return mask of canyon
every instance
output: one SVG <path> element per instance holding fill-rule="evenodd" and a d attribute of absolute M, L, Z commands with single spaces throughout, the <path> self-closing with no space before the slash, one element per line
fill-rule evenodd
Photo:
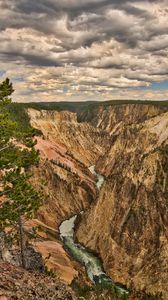
<path fill-rule="evenodd" d="M 43 202 L 34 221 L 41 224 L 46 241 L 36 242 L 36 246 L 45 257 L 48 250 L 51 254 L 52 267 L 60 273 L 64 269 L 63 281 L 70 283 L 79 273 L 79 266 L 65 251 L 59 236 L 59 226 L 65 220 L 83 211 L 76 223 L 75 230 L 75 237 L 77 241 L 101 258 L 107 275 L 115 281 L 123 284 L 130 288 L 134 288 L 152 293 L 162 293 L 165 300 L 168 299 L 168 290 L 167 286 L 168 272 L 168 171 L 168 109 L 163 106 L 131 104 L 108 106 L 101 104 L 90 111 L 83 110 L 77 112 L 67 111 L 27 109 L 31 125 L 41 131 L 42 135 L 36 137 L 37 142 L 36 147 L 40 152 L 41 159 L 39 167 L 33 169 L 32 183 L 44 194 Z M 96 186 L 96 177 L 88 168 L 94 164 L 96 172 L 103 175 L 105 179 L 100 191 Z M 70 267 L 66 272 L 63 266 Z M 47 250 L 50 244 L 52 249 Z"/>

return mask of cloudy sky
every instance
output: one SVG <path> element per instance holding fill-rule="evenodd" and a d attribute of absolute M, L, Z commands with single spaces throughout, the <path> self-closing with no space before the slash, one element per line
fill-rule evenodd
<path fill-rule="evenodd" d="M 13 96 L 14 101 L 22 102 L 35 101 L 65 101 L 121 99 L 168 99 L 168 0 L 133 0 L 129 1 L 118 0 L 18 0 L 0 0 L 0 80 L 9 77 L 12 81 L 16 90 Z"/>

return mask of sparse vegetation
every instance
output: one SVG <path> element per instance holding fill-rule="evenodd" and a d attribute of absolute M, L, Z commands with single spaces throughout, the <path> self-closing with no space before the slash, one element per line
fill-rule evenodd
<path fill-rule="evenodd" d="M 90 286 L 91 285 L 81 285 L 75 281 L 73 281 L 73 283 L 71 285 L 79 297 L 82 297 L 87 300 L 91 299 L 98 300 L 104 299 L 111 300 L 125 300 L 129 298 L 125 295 L 120 295 L 115 287 L 116 286 L 105 287 L 99 284 Z"/>
<path fill-rule="evenodd" d="M 99 284 L 95 285 L 82 285 L 75 280 L 74 280 L 71 285 L 74 290 L 79 297 L 82 297 L 87 300 L 93 299 L 94 300 L 105 300 L 103 299 L 110 300 L 161 300 L 163 299 L 161 294 L 154 295 L 146 293 L 145 291 L 137 292 L 139 291 L 130 291 L 130 295 L 124 294 L 119 294 L 118 290 L 113 286 L 109 286 L 107 287 Z"/>
<path fill-rule="evenodd" d="M 56 277 L 56 275 L 53 269 L 49 269 L 46 265 L 45 267 L 45 270 L 44 271 L 47 276 L 54 278 Z"/>

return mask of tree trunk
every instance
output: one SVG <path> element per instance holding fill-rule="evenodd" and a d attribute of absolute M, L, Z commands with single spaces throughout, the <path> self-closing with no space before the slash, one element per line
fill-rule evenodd
<path fill-rule="evenodd" d="M 19 223 L 18 221 L 19 227 L 20 246 L 21 262 L 23 268 L 26 268 L 26 265 L 24 253 L 24 234 L 23 229 L 21 215 L 19 218 Z"/>

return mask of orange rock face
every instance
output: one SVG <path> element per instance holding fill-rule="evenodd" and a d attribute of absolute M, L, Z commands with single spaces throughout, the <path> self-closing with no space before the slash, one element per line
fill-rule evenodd
<path fill-rule="evenodd" d="M 61 244 L 55 241 L 43 241 L 39 242 L 35 242 L 34 246 L 36 250 L 40 252 L 43 256 L 44 260 L 46 259 L 46 265 L 47 266 L 49 270 L 53 270 L 61 280 L 68 284 L 70 284 L 74 278 L 78 275 L 78 273 L 75 269 L 73 264 L 67 254 L 63 248 Z M 47 260 L 46 258 L 49 256 L 50 253 L 50 256 Z"/>

